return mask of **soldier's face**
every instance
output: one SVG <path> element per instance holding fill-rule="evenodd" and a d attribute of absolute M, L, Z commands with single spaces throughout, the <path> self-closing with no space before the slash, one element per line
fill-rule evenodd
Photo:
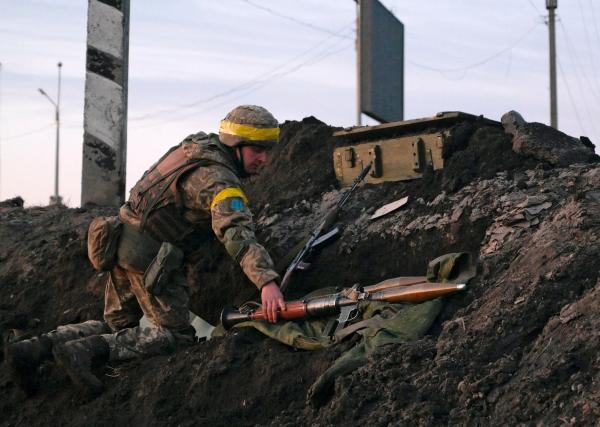
<path fill-rule="evenodd" d="M 255 146 L 249 145 L 247 146 L 242 146 L 241 148 L 243 161 L 243 165 L 245 170 L 247 174 L 253 175 L 258 174 L 267 161 L 269 152 L 266 148 Z"/>

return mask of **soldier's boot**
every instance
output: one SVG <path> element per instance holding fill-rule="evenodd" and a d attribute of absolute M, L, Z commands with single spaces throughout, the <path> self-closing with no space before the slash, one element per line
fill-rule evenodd
<path fill-rule="evenodd" d="M 106 363 L 109 358 L 110 351 L 108 343 L 102 336 L 90 336 L 61 344 L 54 347 L 53 352 L 54 358 L 57 363 L 67 374 L 73 383 L 85 391 L 97 394 L 103 390 L 103 384 L 92 371 L 93 365 Z"/>
<path fill-rule="evenodd" d="M 45 335 L 41 336 L 13 343 L 7 344 L 4 349 L 4 359 L 10 371 L 13 378 L 20 388 L 29 395 L 34 394 L 37 389 L 36 373 L 39 365 L 52 356 L 52 340 Z"/>
<path fill-rule="evenodd" d="M 4 359 L 8 367 L 15 382 L 29 395 L 34 394 L 37 390 L 37 375 L 38 367 L 45 361 L 52 357 L 52 348 L 56 345 L 71 340 L 108 331 L 108 327 L 104 322 L 91 320 L 78 324 L 60 326 L 55 330 L 37 337 L 8 344 L 4 348 Z"/>

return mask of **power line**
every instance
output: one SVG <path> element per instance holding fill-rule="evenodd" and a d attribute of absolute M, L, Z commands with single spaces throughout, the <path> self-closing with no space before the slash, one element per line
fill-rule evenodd
<path fill-rule="evenodd" d="M 328 51 L 307 59 L 305 62 L 298 64 L 292 68 L 273 75 L 259 82 L 254 85 L 243 90 L 242 93 L 217 104 L 205 107 L 203 109 L 175 117 L 170 119 L 166 119 L 161 122 L 153 123 L 143 127 L 150 127 L 178 121 L 203 113 L 210 111 L 227 104 L 235 100 L 248 95 L 262 88 L 268 84 L 285 76 L 307 65 L 311 65 L 339 52 L 346 49 L 353 44 L 342 47 L 343 48 L 332 51 Z"/>
<path fill-rule="evenodd" d="M 293 68 L 283 72 L 273 75 L 267 80 L 265 80 L 258 85 L 248 90 L 244 93 L 220 103 L 204 109 L 198 113 L 202 113 L 213 110 L 257 91 L 265 86 L 290 74 L 305 66 L 315 64 L 327 58 L 343 51 L 354 45 L 354 42 L 337 49 L 326 52 L 316 58 L 312 58 L 301 64 L 299 64 Z"/>
<path fill-rule="evenodd" d="M 505 72 L 505 76 L 504 77 L 505 81 L 507 81 L 512 67 L 512 49 L 508 54 L 509 56 L 508 61 L 507 68 Z"/>
<path fill-rule="evenodd" d="M 579 75 L 575 61 L 571 52 L 572 49 L 568 49 L 572 60 L 575 73 L 576 80 L 581 94 L 581 102 L 587 114 L 589 121 L 591 125 L 594 130 L 596 129 L 595 122 L 593 117 L 588 106 L 585 95 L 586 93 L 583 88 L 582 81 Z M 562 66 L 559 61 L 560 68 L 563 74 L 563 78 L 572 103 L 574 104 L 573 98 L 567 83 L 566 75 Z M 577 116 L 583 133 L 586 133 L 579 116 L 575 107 L 574 108 Z M 564 25 L 563 28 L 564 31 Z"/>
<path fill-rule="evenodd" d="M 594 5 L 592 0 L 589 0 L 592 19 L 592 21 L 594 25 L 595 33 L 597 40 L 598 44 L 595 46 L 600 46 L 600 32 L 596 16 Z M 595 78 L 598 79 L 598 73 L 595 73 Z M 594 53 L 590 52 L 592 56 L 593 54 Z"/>
<path fill-rule="evenodd" d="M 595 11 L 592 0 L 589 0 L 590 4 L 590 7 L 592 15 L 592 22 L 594 23 L 595 31 L 596 36 L 598 40 L 598 44 L 600 45 L 600 32 L 596 18 Z"/>
<path fill-rule="evenodd" d="M 539 15 L 543 15 L 537 7 L 532 1 L 533 0 L 528 0 L 530 5 L 535 9 L 538 14 Z"/>
<path fill-rule="evenodd" d="M 332 49 L 335 45 L 331 46 L 327 51 L 315 55 L 287 70 L 274 74 L 250 87 L 246 88 L 241 94 L 217 104 L 209 106 L 201 110 L 179 116 L 159 122 L 153 122 L 146 125 L 138 126 L 135 128 L 143 128 L 156 126 L 178 121 L 203 113 L 210 111 L 227 104 L 235 100 L 253 93 L 270 83 L 292 73 L 305 66 L 317 63 L 354 45 L 353 42 L 337 49 Z"/>
<path fill-rule="evenodd" d="M 79 129 L 83 128 L 83 124 L 82 123 L 76 124 L 72 123 L 64 124 L 61 123 L 61 129 Z"/>
<path fill-rule="evenodd" d="M 568 79 L 567 81 L 566 76 L 559 58 L 557 56 L 557 60 L 560 72 L 572 106 L 574 112 L 580 127 L 582 134 L 586 134 L 585 129 L 582 122 L 580 117 L 575 103 L 573 98 L 572 93 L 568 84 Z"/>
<path fill-rule="evenodd" d="M 406 61 L 417 67 L 431 71 L 437 72 L 443 75 L 446 73 L 462 71 L 465 73 L 470 69 L 483 65 L 495 59 L 505 53 L 511 50 L 524 40 L 534 29 L 541 24 L 537 22 L 516 40 L 512 44 L 493 54 L 483 59 L 462 67 L 446 68 L 438 68 L 422 64 L 410 60 Z"/>
<path fill-rule="evenodd" d="M 302 21 L 292 16 L 286 15 L 282 13 L 276 11 L 265 6 L 260 5 L 250 0 L 241 0 L 246 3 L 256 8 L 260 9 L 269 13 L 276 16 L 289 20 L 298 24 L 302 26 L 333 35 L 338 37 L 351 38 L 350 36 L 342 36 L 337 34 L 326 28 Z"/>
<path fill-rule="evenodd" d="M 582 22 L 584 29 L 585 36 L 588 47 L 588 52 L 590 57 L 590 61 L 594 74 L 596 80 L 594 81 L 597 85 L 598 72 L 597 71 L 593 53 L 593 50 L 588 30 L 584 12 L 582 2 L 581 0 L 578 0 L 578 3 L 580 11 Z M 598 88 L 598 86 L 595 87 Z"/>
<path fill-rule="evenodd" d="M 20 138 L 34 134 L 39 133 L 47 129 L 55 126 L 54 122 L 53 124 L 46 125 L 40 128 L 33 130 L 20 134 L 13 135 L 6 137 L 3 138 L 3 140 L 11 140 Z"/>
<path fill-rule="evenodd" d="M 190 109 L 198 106 L 246 89 L 251 87 L 278 70 L 284 68 L 295 61 L 320 48 L 334 36 L 332 34 L 299 54 L 287 60 L 266 72 L 258 76 L 232 88 L 203 99 L 197 100 L 190 103 L 164 109 L 130 118 L 129 121 L 138 121 L 162 115 L 178 112 L 184 109 Z M 335 32 L 334 34 L 338 34 L 342 33 L 355 24 L 353 20 Z"/>
<path fill-rule="evenodd" d="M 591 113 L 587 103 L 586 94 L 590 93 L 596 97 L 598 97 L 594 90 L 594 87 L 587 76 L 583 67 L 580 63 L 574 47 L 567 33 L 566 28 L 562 23 L 562 20 L 559 21 L 563 30 L 562 33 L 568 45 L 568 51 L 572 61 L 576 79 L 581 95 L 581 100 L 591 125 L 594 130 L 596 129 L 595 120 Z M 578 67 L 580 68 L 583 75 L 589 86 L 589 91 L 585 91 L 583 87 L 582 80 L 579 75 Z"/>
<path fill-rule="evenodd" d="M 563 35 L 568 45 L 568 49 L 569 54 L 577 67 L 581 68 L 581 73 L 582 71 L 583 76 L 588 83 L 590 88 L 590 92 L 597 98 L 598 102 L 600 102 L 600 97 L 595 91 L 595 87 L 590 80 L 585 71 L 585 69 L 581 64 L 575 48 L 562 21 L 563 20 L 559 20 L 560 25 L 563 30 Z M 581 89 L 582 94 L 585 92 Z"/>

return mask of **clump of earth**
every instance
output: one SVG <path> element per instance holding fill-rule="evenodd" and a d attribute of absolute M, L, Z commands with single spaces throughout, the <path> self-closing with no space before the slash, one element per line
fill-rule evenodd
<path fill-rule="evenodd" d="M 538 123 L 528 123 L 511 116 L 501 124 L 459 122 L 454 125 L 454 138 L 445 151 L 445 169 L 427 172 L 421 180 L 359 186 L 338 219 L 343 228 L 340 238 L 320 250 L 308 271 L 295 274 L 288 297 L 292 299 L 324 286 L 369 285 L 390 277 L 424 275 L 428 261 L 448 252 L 469 252 L 477 262 L 477 276 L 469 282 L 468 290 L 447 299 L 443 310 L 427 335 L 414 342 L 381 347 L 361 368 L 338 378 L 330 395 L 317 406 L 306 400 L 309 387 L 354 341 L 318 351 L 296 351 L 253 330 L 239 330 L 166 355 L 110 365 L 98 371 L 107 389 L 97 397 L 82 396 L 51 361 L 39 368 L 40 389 L 34 396 L 26 396 L 11 379 L 4 365 L 0 365 L 0 418 L 2 425 L 164 425 L 423 425 L 456 424 L 512 425 L 549 424 L 592 425 L 599 419 L 600 321 L 600 283 L 598 277 L 600 249 L 600 165 L 589 144 Z M 85 239 L 88 224 L 94 216 L 116 214 L 116 208 L 23 207 L 22 199 L 0 201 L 0 331 L 5 341 L 41 333 L 63 324 L 102 318 L 104 276 L 95 272 L 87 260 Z M 331 158 L 333 149 L 344 142 L 331 137 L 334 130 L 314 117 L 282 124 L 282 138 L 263 174 L 246 183 L 260 239 L 278 262 L 311 231 L 345 191 L 336 181 Z M 187 264 L 188 279 L 193 289 L 192 311 L 215 325 L 222 307 L 258 298 L 258 293 L 216 241 L 205 241 Z M 406 196 L 410 199 L 404 207 L 373 222 L 369 218 L 378 207 Z"/>

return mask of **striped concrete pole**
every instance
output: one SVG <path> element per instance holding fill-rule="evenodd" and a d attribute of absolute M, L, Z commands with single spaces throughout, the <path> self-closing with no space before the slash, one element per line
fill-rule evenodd
<path fill-rule="evenodd" d="M 125 194 L 126 163 L 127 109 L 128 64 L 129 21 L 130 0 L 88 0 L 88 24 L 84 120 L 84 131 L 81 206 L 91 203 L 104 206 L 119 206 L 123 203 Z"/>

